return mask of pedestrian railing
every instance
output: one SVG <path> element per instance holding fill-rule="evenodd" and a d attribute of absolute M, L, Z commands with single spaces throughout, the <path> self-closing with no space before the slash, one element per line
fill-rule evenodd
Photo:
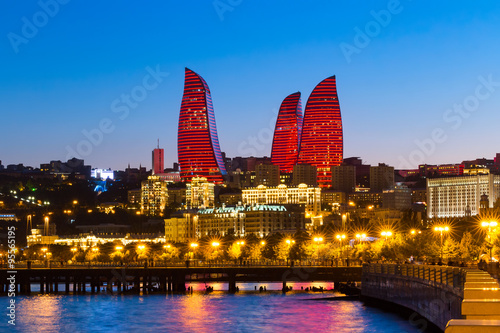
<path fill-rule="evenodd" d="M 371 274 L 378 274 L 402 276 L 425 280 L 443 284 L 462 289 L 464 286 L 466 270 L 458 267 L 428 265 L 408 264 L 398 265 L 400 264 L 368 264 L 363 266 L 363 275 L 365 276 Z"/>

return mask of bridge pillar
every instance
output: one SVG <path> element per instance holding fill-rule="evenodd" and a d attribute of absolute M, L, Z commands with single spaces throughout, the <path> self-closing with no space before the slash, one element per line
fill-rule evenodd
<path fill-rule="evenodd" d="M 282 283 L 282 292 L 285 293 L 288 291 L 288 288 L 286 284 L 286 280 L 283 280 Z"/>

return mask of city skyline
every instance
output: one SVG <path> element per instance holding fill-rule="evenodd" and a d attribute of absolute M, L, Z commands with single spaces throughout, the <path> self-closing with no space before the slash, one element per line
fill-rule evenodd
<path fill-rule="evenodd" d="M 91 166 L 118 169 L 151 164 L 151 152 L 159 138 L 161 147 L 165 149 L 165 166 L 177 161 L 177 118 L 182 96 L 183 67 L 188 67 L 200 73 L 210 83 L 222 150 L 229 156 L 270 156 L 273 131 L 280 102 L 291 92 L 300 91 L 307 97 L 318 81 L 329 75 L 336 74 L 342 106 L 344 129 L 344 156 L 360 156 L 368 164 L 384 162 L 397 168 L 416 168 L 420 163 L 437 164 L 454 163 L 479 157 L 492 158 L 498 150 L 486 133 L 495 133 L 500 101 L 500 75 L 497 64 L 499 39 L 496 29 L 500 11 L 500 4 L 436 3 L 390 2 L 353 5 L 320 2 L 304 6 L 299 4 L 244 2 L 221 9 L 210 3 L 200 5 L 152 3 L 147 6 L 118 6 L 116 2 L 102 4 L 98 12 L 90 6 L 71 2 L 51 8 L 37 4 L 10 4 L 0 28 L 3 38 L 1 58 L 4 64 L 0 81 L 4 120 L 0 126 L 0 159 L 4 165 L 19 163 L 36 167 L 51 160 L 67 160 L 83 140 L 89 141 L 88 154 L 80 157 Z M 123 99 L 123 95 L 136 96 L 131 100 Z"/>

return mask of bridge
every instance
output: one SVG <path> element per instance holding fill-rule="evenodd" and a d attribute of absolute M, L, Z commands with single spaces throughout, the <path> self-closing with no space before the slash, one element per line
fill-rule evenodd
<path fill-rule="evenodd" d="M 234 266 L 232 267 L 137 267 L 75 268 L 70 267 L 62 268 L 48 268 L 18 269 L 14 271 L 0 270 L 0 294 L 7 294 L 11 292 L 28 295 L 32 293 L 32 285 L 39 285 L 39 293 L 65 293 L 82 294 L 87 292 L 98 293 L 103 289 L 112 293 L 144 293 L 157 292 L 170 293 L 186 291 L 186 283 L 193 282 L 228 282 L 228 292 L 236 292 L 237 282 L 283 282 L 283 291 L 287 291 L 287 282 L 327 281 L 336 283 L 343 282 L 361 281 L 362 267 L 298 266 L 294 267 L 278 266 L 248 266 L 242 267 Z"/>
<path fill-rule="evenodd" d="M 410 322 L 420 329 L 426 329 L 428 321 L 447 333 L 478 332 L 484 333 L 491 332 L 500 332 L 500 287 L 496 278 L 491 276 L 490 273 L 476 269 L 443 266 L 423 265 L 372 264 L 363 266 L 361 297 L 366 301 L 374 300 L 387 302 L 405 307 L 413 312 L 410 316 Z M 418 319 L 420 316 L 426 319 Z"/>

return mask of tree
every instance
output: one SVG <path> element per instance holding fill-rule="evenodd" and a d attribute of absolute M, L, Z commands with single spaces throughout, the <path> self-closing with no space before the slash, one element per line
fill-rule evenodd
<path fill-rule="evenodd" d="M 477 243 L 473 238 L 470 232 L 465 232 L 463 235 L 461 240 L 459 246 L 458 252 L 461 258 L 467 261 L 469 261 L 477 259 L 479 254 L 479 248 Z"/>
<path fill-rule="evenodd" d="M 456 241 L 451 237 L 447 237 L 443 243 L 442 249 L 443 255 L 443 257 L 446 258 L 450 259 L 459 256 L 459 243 Z"/>

